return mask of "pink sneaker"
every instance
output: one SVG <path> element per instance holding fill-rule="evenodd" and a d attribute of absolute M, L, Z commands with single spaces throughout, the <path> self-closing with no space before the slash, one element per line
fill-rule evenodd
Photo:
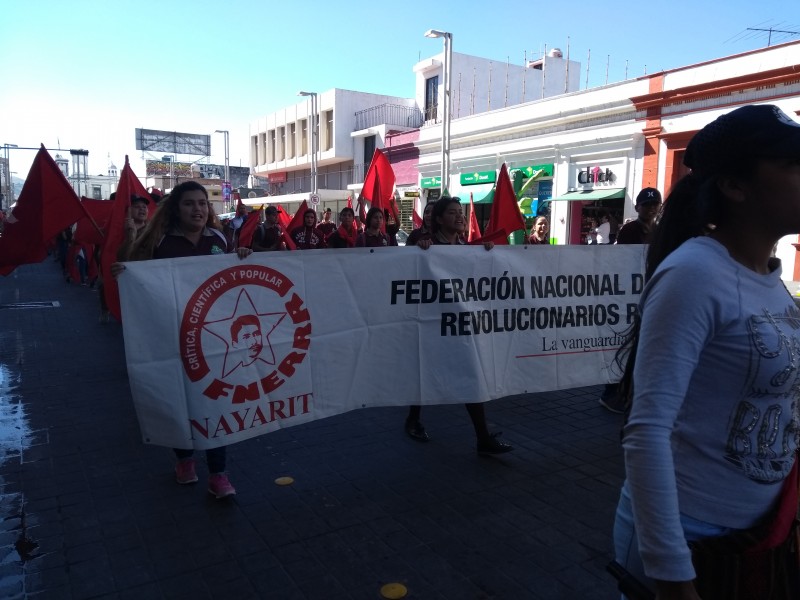
<path fill-rule="evenodd" d="M 208 492 L 215 496 L 218 500 L 236 494 L 236 491 L 229 481 L 227 475 L 224 473 L 215 473 L 209 475 L 208 486 Z"/>
<path fill-rule="evenodd" d="M 192 458 L 187 458 L 178 461 L 175 468 L 175 477 L 178 484 L 189 484 L 197 482 L 198 478 L 195 469 L 195 460 Z"/>

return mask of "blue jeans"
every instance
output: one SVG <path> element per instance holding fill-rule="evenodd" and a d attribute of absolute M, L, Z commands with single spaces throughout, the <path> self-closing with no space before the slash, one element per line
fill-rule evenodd
<path fill-rule="evenodd" d="M 622 488 L 615 518 L 613 533 L 616 561 L 626 568 L 628 572 L 650 589 L 655 592 L 655 582 L 646 576 L 639 552 L 630 496 L 626 481 Z M 732 529 L 701 521 L 685 515 L 681 513 L 680 518 L 687 542 L 724 535 L 731 533 Z"/>

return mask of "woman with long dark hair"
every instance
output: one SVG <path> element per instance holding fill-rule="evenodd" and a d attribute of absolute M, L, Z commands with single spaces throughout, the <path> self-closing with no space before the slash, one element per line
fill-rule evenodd
<path fill-rule="evenodd" d="M 406 241 L 406 246 L 415 246 L 420 239 L 430 239 L 432 232 L 432 215 L 434 202 L 429 202 L 424 206 L 422 217 L 422 225 L 419 227 L 413 230 Z"/>
<path fill-rule="evenodd" d="M 789 528 L 780 523 L 779 514 L 792 523 L 797 510 L 798 389 L 800 385 L 800 312 L 782 282 L 780 262 L 771 255 L 781 237 L 800 232 L 800 125 L 773 106 L 744 106 L 716 119 L 696 134 L 686 149 L 684 162 L 692 171 L 672 189 L 654 232 L 646 261 L 646 285 L 640 301 L 640 316 L 632 334 L 621 392 L 631 401 L 623 435 L 626 475 L 614 527 L 616 559 L 654 591 L 659 599 L 766 598 L 800 597 L 779 589 L 776 574 L 755 569 L 752 552 L 789 539 Z M 712 573 L 720 553 L 713 546 L 740 553 L 739 572 Z M 743 573 L 747 573 L 749 591 L 737 587 Z M 781 574 L 798 581 L 797 562 L 792 572 Z"/>
<path fill-rule="evenodd" d="M 187 181 L 176 186 L 159 205 L 153 217 L 139 237 L 134 241 L 127 256 L 127 260 L 141 260 L 222 254 L 231 251 L 228 241 L 220 228 L 219 222 L 209 201 L 206 189 L 197 182 Z M 209 474 L 208 491 L 218 499 L 236 494 L 225 472 L 226 464 L 226 446 L 206 450 L 206 457 Z M 174 449 L 177 460 L 175 477 L 178 484 L 190 484 L 198 481 L 192 449 Z M 238 248 L 236 252 L 242 259 L 253 252 L 248 248 Z M 112 267 L 112 274 L 119 275 L 125 267 L 116 262 Z"/>
<path fill-rule="evenodd" d="M 466 229 L 466 221 L 459 197 L 442 197 L 434 203 L 431 213 L 431 220 L 432 232 L 430 238 L 423 238 L 417 241 L 417 246 L 425 250 L 432 245 L 451 245 L 464 246 L 463 234 Z M 465 407 L 470 417 L 475 431 L 477 442 L 477 453 L 482 454 L 499 454 L 508 452 L 513 450 L 513 446 L 498 439 L 499 433 L 489 433 L 485 412 L 484 403 L 466 403 Z M 420 420 L 421 412 L 421 406 L 415 405 L 410 407 L 405 424 L 405 431 L 414 440 L 425 442 L 430 438 Z M 484 245 L 488 251 L 493 247 L 493 243 L 490 242 Z"/>
<path fill-rule="evenodd" d="M 365 221 L 365 230 L 357 236 L 355 247 L 380 247 L 397 246 L 397 242 L 391 238 L 388 234 L 383 232 L 381 228 L 386 218 L 383 208 L 371 207 L 367 213 Z"/>

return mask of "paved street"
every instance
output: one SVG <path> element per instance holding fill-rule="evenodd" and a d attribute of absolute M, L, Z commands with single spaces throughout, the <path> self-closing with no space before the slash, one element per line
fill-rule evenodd
<path fill-rule="evenodd" d="M 517 449 L 501 458 L 476 456 L 473 431 L 463 406 L 425 407 L 422 418 L 433 440 L 426 445 L 412 441 L 403 434 L 404 407 L 365 409 L 270 434 L 230 447 L 228 470 L 239 494 L 231 501 L 215 501 L 205 490 L 205 464 L 201 464 L 199 485 L 175 485 L 171 450 L 142 444 L 128 386 L 120 324 L 99 324 L 97 291 L 62 282 L 58 265 L 49 258 L 40 265 L 22 266 L 0 284 L 0 597 L 50 599 L 126 598 L 137 599 L 265 598 L 281 600 L 381 600 L 381 586 L 395 581 L 407 586 L 409 600 L 616 599 L 614 581 L 603 569 L 610 559 L 613 512 L 623 473 L 619 435 L 620 418 L 598 406 L 599 387 L 506 398 L 486 406 L 491 426 Z M 14 308 L 8 305 L 52 301 L 59 306 Z M 292 476 L 294 485 L 277 486 L 276 477 Z"/>

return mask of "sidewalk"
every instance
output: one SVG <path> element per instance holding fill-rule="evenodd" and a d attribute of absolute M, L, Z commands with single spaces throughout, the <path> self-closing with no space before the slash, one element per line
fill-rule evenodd
<path fill-rule="evenodd" d="M 599 387 L 507 398 L 489 403 L 487 411 L 492 428 L 517 447 L 515 452 L 498 458 L 478 458 L 471 426 L 463 406 L 425 407 L 422 418 L 433 440 L 426 445 L 412 441 L 403 434 L 404 407 L 361 410 L 274 433 L 229 447 L 228 471 L 239 494 L 231 501 L 215 501 L 205 490 L 205 464 L 199 466 L 200 483 L 191 487 L 174 484 L 172 451 L 141 442 L 126 375 L 121 329 L 118 323 L 99 324 L 97 292 L 61 281 L 58 265 L 48 258 L 43 264 L 20 267 L 0 284 L 0 597 L 50 599 L 172 599 L 381 600 L 380 586 L 397 581 L 409 588 L 406 598 L 424 600 L 610 599 L 620 597 L 604 567 L 611 558 L 611 528 L 623 470 L 619 437 L 620 418 L 598 406 Z M 9 304 L 58 301 L 59 307 L 14 309 Z M 280 476 L 294 477 L 294 485 L 280 487 L 273 482 Z"/>

